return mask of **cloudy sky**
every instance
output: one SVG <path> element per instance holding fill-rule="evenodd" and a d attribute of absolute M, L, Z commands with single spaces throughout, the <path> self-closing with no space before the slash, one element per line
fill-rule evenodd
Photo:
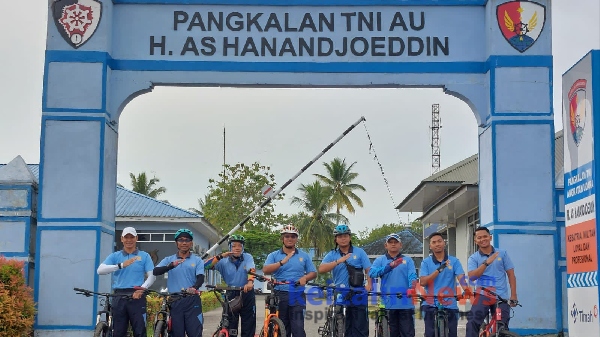
<path fill-rule="evenodd" d="M 277 211 L 294 214 L 298 208 L 289 205 L 289 198 L 295 194 L 300 183 L 310 183 L 315 179 L 311 174 L 323 172 L 322 162 L 338 156 L 356 164 L 357 182 L 365 186 L 367 192 L 359 194 L 365 205 L 349 218 L 354 229 L 359 230 L 386 223 L 415 219 L 419 214 L 397 214 L 393 208 L 431 172 L 430 124 L 432 103 L 440 104 L 442 122 L 441 139 L 441 166 L 445 168 L 477 152 L 477 130 L 474 115 L 464 102 L 442 93 L 441 89 L 293 89 L 184 88 L 156 87 L 153 92 L 137 98 L 124 109 L 120 121 L 118 181 L 129 187 L 129 172 L 146 171 L 157 176 L 168 191 L 163 197 L 181 208 L 196 207 L 198 198 L 207 193 L 208 179 L 217 177 L 223 161 L 223 127 L 226 127 L 226 163 L 257 162 L 270 166 L 279 187 L 361 116 L 365 116 L 367 128 L 393 194 L 393 204 L 369 145 L 365 128 L 362 123 L 285 190 L 286 200 L 276 204 Z M 37 1 L 24 12 L 20 0 L 3 3 L 4 13 L 21 13 L 17 15 L 7 15 L 0 22 L 0 44 L 4 46 L 0 58 L 0 162 L 5 164 L 19 154 L 29 163 L 39 163 L 39 148 L 42 82 L 46 29 L 46 1 Z M 553 4 L 554 100 L 556 131 L 562 129 L 560 101 L 561 75 L 590 49 L 600 49 L 600 6 L 597 0 L 554 0 Z"/>

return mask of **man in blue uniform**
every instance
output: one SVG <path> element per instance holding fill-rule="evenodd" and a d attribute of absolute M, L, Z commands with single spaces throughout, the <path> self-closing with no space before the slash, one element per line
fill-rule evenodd
<path fill-rule="evenodd" d="M 477 337 L 481 324 L 496 301 L 494 298 L 479 287 L 484 286 L 490 289 L 505 299 L 510 298 L 510 306 L 514 307 L 518 304 L 516 277 L 514 271 L 514 265 L 507 252 L 491 245 L 491 236 L 489 230 L 485 227 L 478 227 L 475 231 L 475 241 L 480 249 L 470 256 L 468 260 L 468 275 L 470 280 L 476 282 L 476 296 L 469 313 L 466 332 L 466 337 Z M 510 308 L 508 304 L 504 303 L 497 304 L 501 308 L 502 321 L 507 329 L 510 319 Z"/>
<path fill-rule="evenodd" d="M 365 285 L 364 281 L 365 275 L 368 275 L 371 265 L 370 261 L 366 253 L 363 249 L 353 246 L 351 240 L 351 230 L 347 225 L 342 224 L 335 227 L 333 233 L 335 237 L 336 247 L 325 256 L 319 267 L 319 273 L 326 273 L 332 271 L 333 281 L 337 288 L 352 289 L 352 295 L 350 299 L 345 299 L 349 292 L 336 290 L 344 300 L 342 303 L 346 306 L 346 316 L 345 337 L 367 337 L 369 333 L 368 322 L 368 312 L 367 303 L 368 297 L 365 291 L 372 291 L 372 280 L 369 276 Z"/>
<path fill-rule="evenodd" d="M 274 290 L 279 295 L 279 317 L 284 323 L 287 334 L 287 337 L 305 337 L 306 335 L 304 328 L 304 313 L 306 309 L 306 297 L 304 291 L 306 283 L 317 277 L 316 269 L 309 255 L 305 252 L 296 248 L 298 237 L 298 230 L 292 225 L 285 225 L 281 231 L 281 235 L 283 244 L 282 248 L 273 252 L 268 255 L 263 267 L 263 274 L 272 274 L 275 279 L 282 282 L 286 281 L 290 283 L 289 285 L 277 285 Z M 294 286 L 297 281 L 300 286 Z"/>
<path fill-rule="evenodd" d="M 115 297 L 112 302 L 114 337 L 125 337 L 130 323 L 135 337 L 146 337 L 146 298 L 143 290 L 134 290 L 135 287 L 149 288 L 153 283 L 156 277 L 152 274 L 153 266 L 152 259 L 148 253 L 138 250 L 136 246 L 137 242 L 137 235 L 136 230 L 132 227 L 125 227 L 121 235 L 122 250 L 110 254 L 98 268 L 96 273 L 103 275 L 113 273 L 113 282 L 112 287 L 115 294 L 134 295 L 132 300 L 119 297 Z M 145 274 L 147 277 L 144 282 Z"/>
<path fill-rule="evenodd" d="M 231 287 L 242 287 L 244 292 L 236 291 L 227 291 L 227 299 L 230 300 L 240 295 L 242 299 L 242 306 L 239 312 L 233 313 L 229 312 L 229 325 L 230 335 L 237 335 L 243 337 L 254 337 L 256 326 L 256 307 L 254 289 L 254 276 L 248 274 L 248 271 L 255 272 L 255 264 L 252 255 L 244 251 L 245 238 L 241 235 L 234 234 L 229 237 L 229 251 L 218 255 L 205 261 L 205 269 L 216 269 L 222 276 L 226 284 Z M 239 321 L 241 316 L 241 334 L 237 330 Z"/>
<path fill-rule="evenodd" d="M 383 305 L 387 309 L 390 332 L 390 336 L 411 337 L 415 337 L 414 306 L 413 299 L 407 296 L 409 289 L 414 289 L 417 279 L 416 269 L 413 260 L 409 256 L 405 256 L 400 253 L 402 246 L 401 237 L 394 233 L 387 236 L 384 246 L 387 253 L 375 259 L 369 273 L 370 278 L 381 278 L 381 283 L 380 292 L 387 294 L 400 294 L 405 295 L 399 299 L 397 295 L 382 295 Z"/>
<path fill-rule="evenodd" d="M 190 252 L 193 245 L 193 233 L 187 229 L 179 229 L 174 236 L 178 252 L 173 255 L 165 257 L 154 269 L 153 273 L 158 276 L 168 272 L 167 287 L 169 292 L 186 292 L 192 295 L 179 298 L 171 304 L 172 337 L 201 337 L 203 326 L 202 306 L 200 296 L 198 296 L 198 290 L 202 285 L 204 281 L 204 263 L 200 257 Z"/>
<path fill-rule="evenodd" d="M 438 306 L 442 306 L 449 313 L 448 318 L 448 325 L 449 337 L 457 337 L 457 329 L 459 312 L 456 299 L 449 296 L 456 296 L 457 285 L 456 280 L 458 279 L 466 294 L 470 294 L 470 290 L 465 278 L 465 273 L 459 260 L 456 257 L 447 255 L 445 248 L 445 242 L 441 233 L 436 232 L 429 235 L 429 245 L 433 254 L 424 259 L 421 264 L 420 273 L 420 283 L 424 288 L 427 296 L 427 300 L 423 305 L 425 328 L 425 337 L 434 337 L 435 333 L 435 315 Z M 434 296 L 442 296 L 439 298 Z"/>

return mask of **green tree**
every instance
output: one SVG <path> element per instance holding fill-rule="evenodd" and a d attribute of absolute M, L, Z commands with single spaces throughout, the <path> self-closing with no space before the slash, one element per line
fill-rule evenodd
<path fill-rule="evenodd" d="M 388 235 L 394 233 L 401 231 L 405 229 L 409 229 L 408 225 L 400 223 L 393 223 L 389 224 L 384 224 L 371 229 L 366 229 L 358 232 L 358 238 L 361 244 L 364 244 L 372 242 Z"/>
<path fill-rule="evenodd" d="M 230 230 L 253 212 L 265 199 L 262 193 L 262 188 L 267 185 L 276 188 L 275 179 L 273 174 L 269 172 L 270 168 L 256 162 L 250 165 L 239 163 L 232 165 L 225 164 L 224 173 L 219 173 L 219 179 L 209 179 L 208 193 L 206 194 L 202 210 L 205 217 L 215 226 L 225 232 Z M 284 194 L 280 194 L 268 204 L 243 226 L 247 229 L 255 228 L 265 230 L 272 226 L 286 221 L 286 215 L 275 213 L 274 206 L 275 201 L 283 199 Z"/>
<path fill-rule="evenodd" d="M 351 171 L 356 162 L 355 162 L 348 166 L 344 159 L 335 158 L 332 162 L 324 164 L 328 175 L 314 174 L 323 184 L 331 189 L 331 198 L 329 202 L 330 206 L 335 207 L 336 213 L 339 217 L 341 210 L 346 209 L 349 213 L 354 214 L 355 210 L 353 203 L 363 208 L 363 202 L 355 193 L 355 191 L 367 191 L 362 185 L 354 183 L 352 182 L 358 177 L 358 173 Z"/>
<path fill-rule="evenodd" d="M 189 208 L 189 210 L 198 214 L 203 215 L 204 215 L 204 211 L 203 210 L 205 206 L 207 198 L 206 194 L 204 197 L 204 199 L 201 198 L 197 199 L 198 203 L 198 208 Z"/>
<path fill-rule="evenodd" d="M 417 234 L 421 237 L 423 236 L 423 223 L 419 220 L 414 220 L 410 225 L 410 230 Z"/>
<path fill-rule="evenodd" d="M 155 177 L 148 179 L 145 172 L 140 172 L 137 176 L 130 172 L 131 183 L 133 191 L 150 197 L 152 198 L 156 198 L 167 191 L 165 187 L 154 187 L 160 182 L 159 178 Z"/>
<path fill-rule="evenodd" d="M 244 249 L 253 256 L 257 270 L 262 268 L 268 254 L 282 247 L 282 241 L 279 233 L 270 231 L 266 231 L 259 229 L 250 229 L 241 234 L 245 237 L 246 241 Z"/>
<path fill-rule="evenodd" d="M 332 194 L 332 190 L 328 187 L 322 185 L 318 180 L 309 185 L 301 184 L 298 189 L 301 193 L 301 197 L 292 197 L 291 204 L 300 206 L 302 211 L 292 218 L 300 233 L 300 244 L 304 247 L 310 247 L 315 249 L 315 256 L 319 257 L 325 251 L 335 245 L 332 233 L 338 219 L 341 219 L 347 223 L 350 221 L 343 215 L 329 212 L 331 207 L 330 202 Z"/>

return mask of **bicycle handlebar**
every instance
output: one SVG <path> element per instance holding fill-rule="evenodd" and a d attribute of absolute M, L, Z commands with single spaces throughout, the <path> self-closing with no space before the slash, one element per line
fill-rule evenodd
<path fill-rule="evenodd" d="M 215 290 L 216 291 L 226 291 L 230 290 L 231 291 L 239 291 L 243 290 L 243 287 L 231 287 L 225 286 L 227 287 L 211 285 L 206 285 L 206 288 Z"/>
<path fill-rule="evenodd" d="M 119 294 L 103 293 L 95 292 L 90 290 L 79 288 L 74 288 L 72 289 L 78 293 L 76 294 L 80 294 L 83 295 L 87 297 L 92 297 L 90 296 L 95 295 L 107 297 L 117 297 L 132 298 L 132 294 Z"/>
<path fill-rule="evenodd" d="M 289 282 L 284 282 L 278 281 L 274 279 L 266 277 L 263 275 L 258 274 L 254 272 L 248 271 L 247 273 L 254 276 L 260 281 L 269 283 L 273 285 L 287 285 L 292 284 Z M 295 283 L 299 285 L 299 283 L 297 282 Z"/>
<path fill-rule="evenodd" d="M 498 301 L 502 303 L 506 303 L 518 305 L 518 306 L 522 307 L 522 306 L 518 301 L 512 300 L 507 300 L 503 298 L 488 288 L 483 286 L 481 286 L 481 289 L 490 294 L 493 296 L 497 297 Z"/>

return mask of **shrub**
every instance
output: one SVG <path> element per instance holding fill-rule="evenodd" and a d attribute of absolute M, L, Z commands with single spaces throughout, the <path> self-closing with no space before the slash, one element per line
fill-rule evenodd
<path fill-rule="evenodd" d="M 33 298 L 33 290 L 26 285 L 24 274 L 24 262 L 10 259 L 0 256 L 0 323 L 0 337 L 9 336 L 26 336 L 32 333 L 36 310 Z"/>

